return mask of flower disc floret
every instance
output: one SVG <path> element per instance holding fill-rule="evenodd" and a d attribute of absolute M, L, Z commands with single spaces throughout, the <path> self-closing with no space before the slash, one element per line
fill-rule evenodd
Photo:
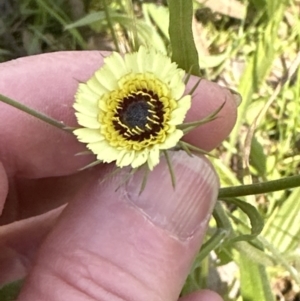
<path fill-rule="evenodd" d="M 97 156 L 97 160 L 108 163 L 115 161 L 118 167 L 129 166 L 135 168 L 147 163 L 150 170 L 159 163 L 160 151 L 175 147 L 183 135 L 182 131 L 176 127 L 182 123 L 191 104 L 191 95 L 182 96 L 185 89 L 183 81 L 184 72 L 167 57 L 153 50 L 141 47 L 138 52 L 127 54 L 123 58 L 116 52 L 104 59 L 104 66 L 96 72 L 92 78 L 85 83 L 79 84 L 74 106 L 78 122 L 83 127 L 73 131 L 80 141 L 86 143 L 88 148 Z"/>

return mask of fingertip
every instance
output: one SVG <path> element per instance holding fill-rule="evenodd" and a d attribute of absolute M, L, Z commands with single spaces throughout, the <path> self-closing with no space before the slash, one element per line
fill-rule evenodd
<path fill-rule="evenodd" d="M 235 95 L 231 93 L 229 89 L 222 87 L 217 84 L 204 79 L 201 80 L 193 94 L 192 101 L 192 106 L 187 115 L 186 121 L 188 122 L 201 120 L 216 111 L 224 104 L 223 108 L 217 115 L 216 119 L 198 127 L 186 135 L 184 139 L 188 142 L 204 150 L 209 151 L 218 146 L 228 136 L 235 124 L 237 115 L 237 104 Z M 187 92 L 197 83 L 198 79 L 194 77 L 190 79 L 187 88 Z"/>

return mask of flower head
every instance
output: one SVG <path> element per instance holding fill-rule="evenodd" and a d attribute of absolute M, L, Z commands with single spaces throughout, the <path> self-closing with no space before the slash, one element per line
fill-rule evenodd
<path fill-rule="evenodd" d="M 87 143 L 87 147 L 97 156 L 97 160 L 108 163 L 115 161 L 117 166 L 121 167 L 128 166 L 135 168 L 147 163 L 150 170 L 159 163 L 160 151 L 175 147 L 184 134 L 182 130 L 178 129 L 178 125 L 182 124 L 186 114 L 191 105 L 191 95 L 183 95 L 186 86 L 183 81 L 184 71 L 178 68 L 176 64 L 171 62 L 170 58 L 153 50 L 141 46 L 138 52 L 125 54 L 124 58 L 119 54 L 115 52 L 104 59 L 104 65 L 85 83 L 79 84 L 74 106 L 78 122 L 83 127 L 73 131 L 80 142 Z"/>

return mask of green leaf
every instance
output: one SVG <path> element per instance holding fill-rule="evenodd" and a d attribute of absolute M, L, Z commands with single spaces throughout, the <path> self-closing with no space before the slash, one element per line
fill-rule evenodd
<path fill-rule="evenodd" d="M 151 35 L 147 35 L 150 37 L 145 38 L 145 44 L 151 45 L 153 47 L 161 52 L 165 54 L 167 54 L 167 50 L 164 38 L 162 33 L 161 35 L 162 29 L 163 28 L 165 29 L 164 30 L 168 31 L 168 23 L 169 17 L 168 8 L 164 7 L 157 7 L 156 5 L 152 4 L 142 4 L 142 7 L 145 23 L 151 30 Z M 164 17 L 165 18 L 160 18 L 161 14 L 161 10 L 159 8 L 163 9 L 166 13 Z M 159 32 L 157 29 L 158 26 L 161 30 Z M 158 19 L 153 19 L 155 17 Z"/>
<path fill-rule="evenodd" d="M 221 202 L 218 201 L 215 206 L 213 213 L 213 216 L 219 229 L 223 229 L 227 231 L 231 235 L 233 231 L 230 221 L 221 203 Z"/>
<path fill-rule="evenodd" d="M 164 36 L 165 38 L 169 40 L 169 33 L 168 29 L 169 25 L 169 11 L 167 7 L 162 6 L 158 6 L 153 3 L 143 3 L 142 5 L 144 16 L 146 19 L 150 17 L 154 22 Z"/>
<path fill-rule="evenodd" d="M 258 247 L 253 245 L 248 242 L 244 241 L 238 241 L 233 244 L 234 249 L 248 258 L 254 264 L 259 264 L 267 267 L 271 266 L 275 266 L 274 265 L 275 262 L 273 258 L 266 254 L 263 250 Z"/>
<path fill-rule="evenodd" d="M 250 163 L 258 172 L 260 176 L 266 176 L 266 154 L 265 156 L 263 147 L 258 141 L 255 136 L 253 136 L 251 146 L 250 159 Z"/>
<path fill-rule="evenodd" d="M 257 10 L 261 10 L 265 8 L 266 4 L 266 0 L 250 0 L 251 4 L 252 2 L 254 6 Z"/>
<path fill-rule="evenodd" d="M 279 206 L 272 216 L 268 219 L 272 222 L 267 223 L 266 228 L 264 231 L 264 235 L 267 240 L 271 242 L 274 247 L 278 249 L 283 254 L 296 249 L 299 244 L 300 238 L 299 216 L 300 208 L 300 188 L 293 191 L 289 197 L 285 200 L 281 206 Z"/>
<path fill-rule="evenodd" d="M 63 26 L 66 26 L 69 20 L 68 20 L 66 15 L 59 5 L 57 5 L 54 3 L 53 2 L 47 3 L 47 1 L 39 0 L 34 1 L 46 10 L 45 11 L 55 19 Z M 84 49 L 86 48 L 86 44 L 84 40 L 78 31 L 74 29 L 72 29 L 71 32 L 73 36 L 77 41 L 80 46 Z"/>
<path fill-rule="evenodd" d="M 131 16 L 126 15 L 112 11 L 109 12 L 111 21 L 113 24 L 118 23 L 128 31 L 137 30 L 138 37 L 142 44 L 149 45 L 162 52 L 162 53 L 166 53 L 166 48 L 162 39 L 157 32 L 156 28 L 150 23 L 146 23 L 141 20 L 137 20 L 136 19 L 134 23 Z M 92 12 L 79 20 L 73 23 L 66 26 L 65 29 L 68 30 L 74 28 L 85 26 L 91 26 L 96 31 L 100 31 L 98 30 L 102 27 L 97 24 L 103 22 L 104 25 L 107 21 L 107 18 L 103 12 Z"/>
<path fill-rule="evenodd" d="M 201 69 L 205 69 L 214 68 L 221 65 L 226 59 L 229 59 L 229 55 L 228 51 L 217 55 L 213 55 L 203 56 L 199 58 L 199 63 L 201 67 Z"/>
<path fill-rule="evenodd" d="M 266 0 L 267 6 L 267 11 L 269 20 L 272 20 L 281 9 L 281 7 L 284 1 L 280 0 Z"/>
<path fill-rule="evenodd" d="M 241 286 L 241 293 L 243 301 L 253 301 L 257 300 L 262 301 L 274 301 L 274 298 L 271 289 L 269 280 L 264 266 L 255 263 L 242 254 L 240 254 L 239 259 L 240 274 Z"/>
<path fill-rule="evenodd" d="M 257 32 L 257 39 L 255 42 L 255 50 L 248 57 L 246 63 L 246 67 L 240 80 L 238 91 L 242 96 L 243 101 L 239 107 L 239 112 L 236 124 L 230 136 L 230 143 L 232 147 L 236 144 L 240 133 L 240 129 L 245 120 L 245 116 L 248 108 L 252 101 L 254 92 L 257 92 L 262 85 L 266 80 L 266 78 L 269 74 L 271 68 L 278 54 L 278 50 L 282 42 L 278 36 L 278 29 L 284 16 L 283 5 L 282 5 L 271 19 L 265 24 L 255 29 Z M 286 5 L 287 5 L 284 1 L 280 1 Z M 270 2 L 274 0 L 267 0 Z"/>
<path fill-rule="evenodd" d="M 281 254 L 276 247 L 275 247 L 270 243 L 263 237 L 260 236 L 258 239 L 262 244 L 266 250 L 267 250 L 272 254 L 272 258 L 273 258 L 277 265 L 281 265 L 294 279 L 299 286 L 300 282 L 300 275 L 298 271 L 294 267 L 296 261 L 299 257 L 300 256 L 296 255 L 296 259 L 292 260 L 286 258 L 286 253 Z M 297 251 L 294 252 L 297 253 Z"/>
<path fill-rule="evenodd" d="M 222 229 L 216 229 L 215 233 L 202 245 L 201 249 L 196 258 L 193 266 L 191 272 L 192 272 L 197 268 L 199 267 L 201 262 L 205 257 L 209 255 L 210 252 L 216 249 L 222 244 L 224 240 L 229 234 L 228 230 Z"/>
<path fill-rule="evenodd" d="M 74 22 L 65 26 L 64 28 L 65 30 L 69 30 L 75 28 L 84 26 L 89 25 L 95 22 L 103 21 L 106 19 L 105 15 L 106 14 L 102 11 L 98 12 L 93 12 Z"/>
<path fill-rule="evenodd" d="M 198 55 L 194 41 L 193 36 L 192 29 L 193 7 L 193 0 L 168 0 L 170 17 L 169 26 L 169 33 L 172 51 L 172 60 L 178 64 L 178 66 L 188 72 L 192 69 L 191 74 L 198 76 L 200 76 L 200 70 L 199 66 Z"/>
<path fill-rule="evenodd" d="M 0 300 L 3 301 L 11 301 L 16 300 L 17 297 L 19 293 L 23 283 L 23 279 L 8 284 L 0 288 Z"/>
<path fill-rule="evenodd" d="M 264 225 L 263 219 L 257 210 L 254 206 L 248 203 L 241 200 L 234 198 L 230 198 L 232 199 L 224 199 L 225 202 L 229 204 L 233 204 L 242 210 L 248 217 L 250 221 L 251 226 L 250 230 L 251 234 L 243 234 L 238 236 L 231 239 L 230 238 L 230 243 L 238 241 L 246 240 L 246 241 L 254 239 L 256 236 L 260 234 L 263 229 Z"/>

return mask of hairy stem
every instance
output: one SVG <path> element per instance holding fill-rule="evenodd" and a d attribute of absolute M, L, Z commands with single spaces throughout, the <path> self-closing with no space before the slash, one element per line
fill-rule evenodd
<path fill-rule="evenodd" d="M 0 101 L 1 101 L 18 109 L 26 113 L 43 121 L 49 124 L 65 131 L 69 131 L 66 126 L 63 122 L 60 122 L 52 118 L 33 109 L 20 103 L 1 94 L 0 95 Z"/>
<path fill-rule="evenodd" d="M 231 197 L 237 197 L 249 195 L 261 194 L 268 193 L 281 190 L 285 190 L 293 188 L 300 187 L 300 175 L 292 176 L 276 180 L 248 185 L 244 185 L 228 187 L 220 189 L 218 197 L 219 199 Z"/>

